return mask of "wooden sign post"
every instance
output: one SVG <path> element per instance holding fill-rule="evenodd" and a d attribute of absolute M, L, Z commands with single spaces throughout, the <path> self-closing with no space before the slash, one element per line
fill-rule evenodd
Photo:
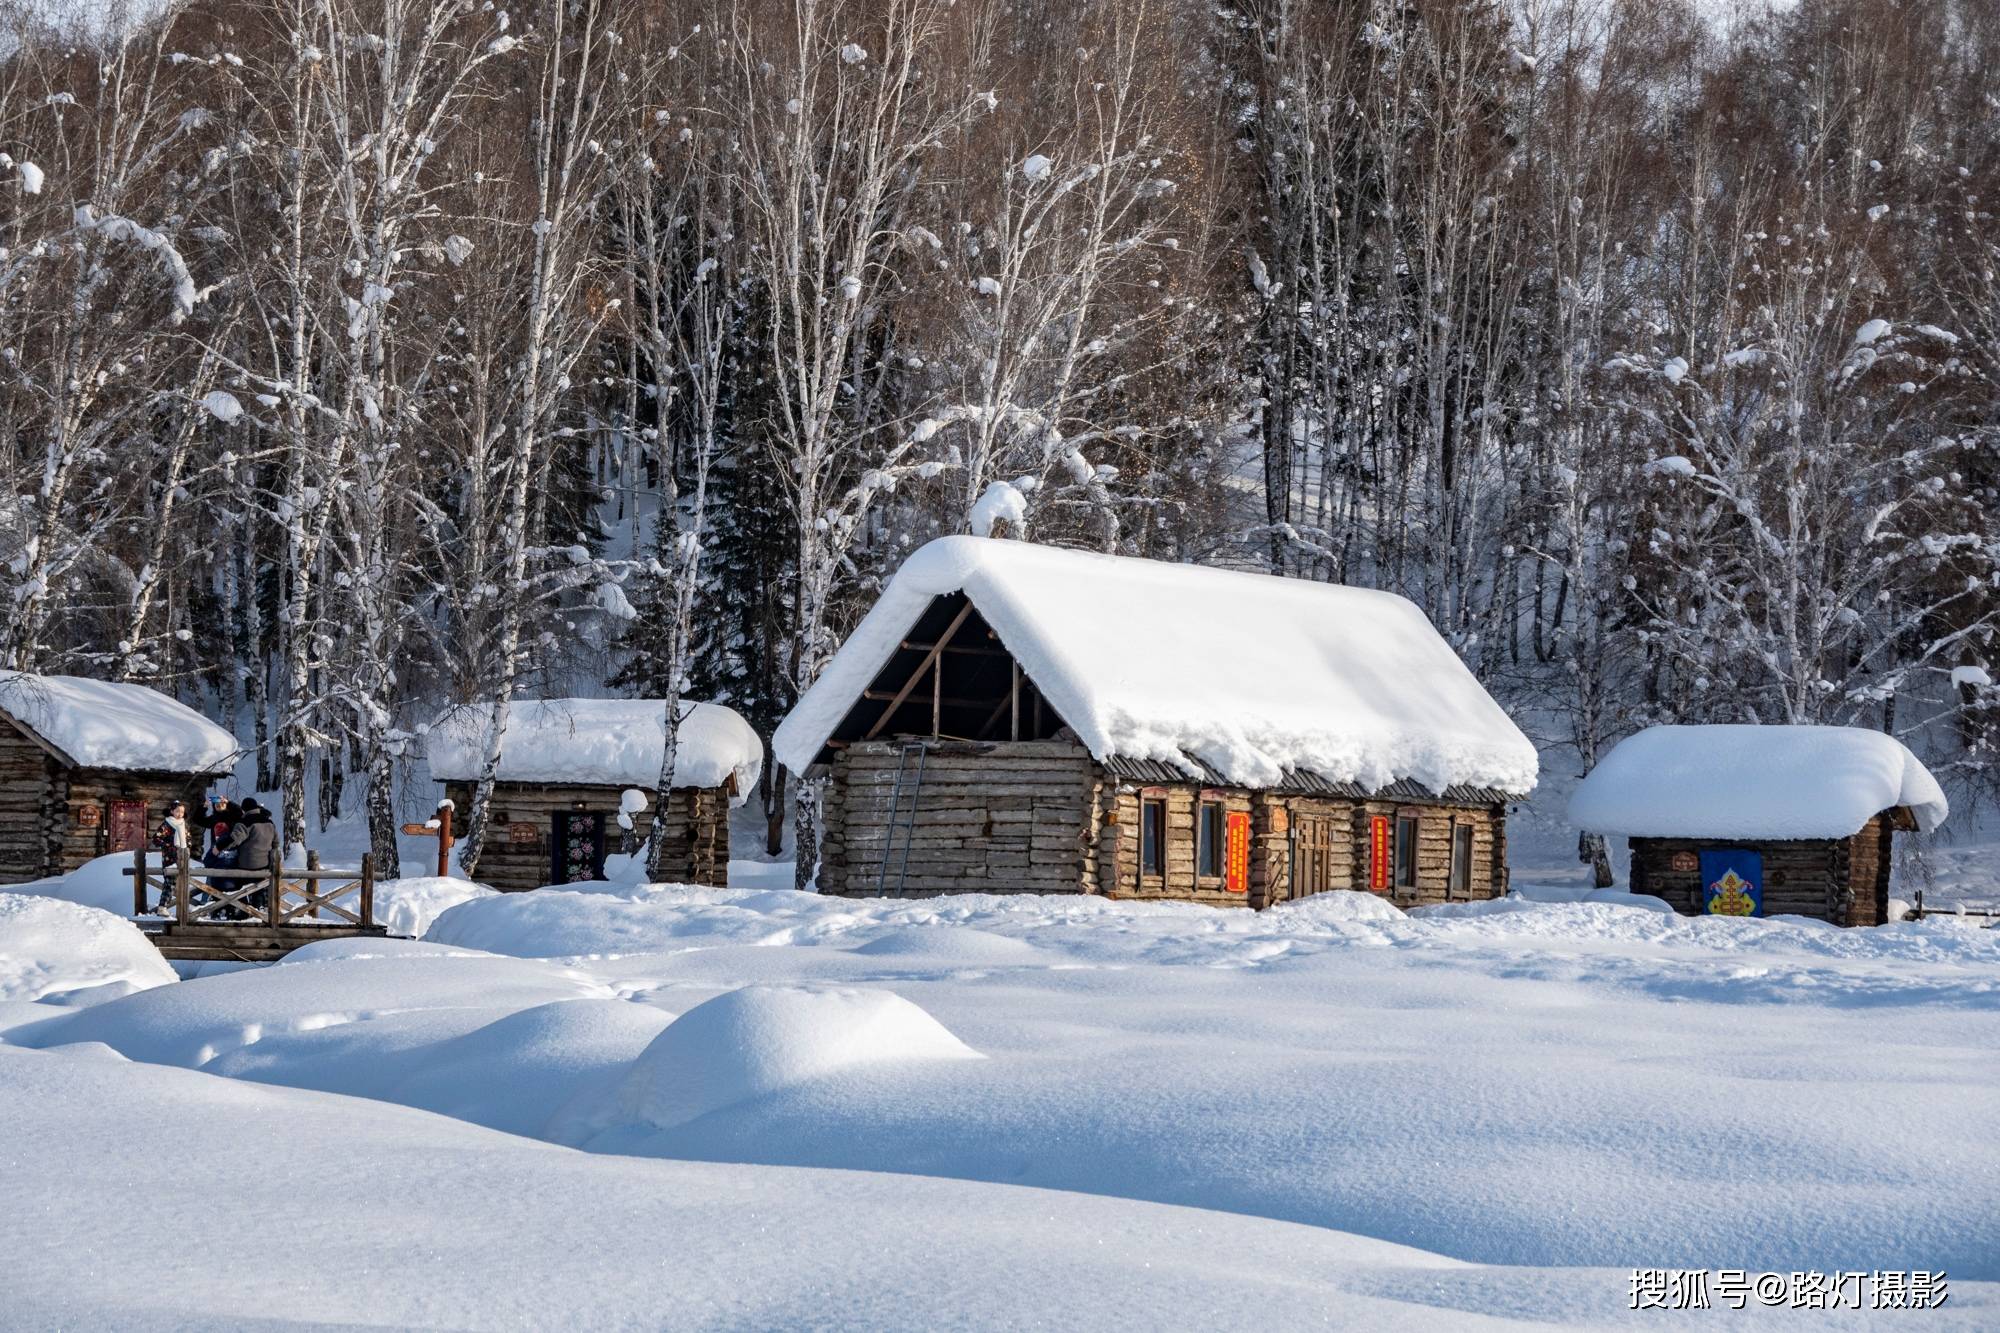
<path fill-rule="evenodd" d="M 438 841 L 436 873 L 439 878 L 449 877 L 449 854 L 454 842 L 452 827 L 454 807 L 450 801 L 444 801 L 438 806 L 436 814 L 432 820 L 424 823 L 406 823 L 400 828 L 403 834 L 413 836 L 437 837 Z"/>

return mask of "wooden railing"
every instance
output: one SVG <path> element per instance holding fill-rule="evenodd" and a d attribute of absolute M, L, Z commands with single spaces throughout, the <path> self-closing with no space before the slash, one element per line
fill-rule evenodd
<path fill-rule="evenodd" d="M 1925 906 L 1923 889 L 1918 889 L 1914 895 L 1914 901 L 1908 919 L 1921 920 L 1927 917 L 1954 916 L 1980 919 L 1987 922 L 2000 922 L 2000 911 L 1989 907 L 1968 908 L 1963 905 L 1933 909 Z"/>
<path fill-rule="evenodd" d="M 261 922 L 273 928 L 288 925 L 310 926 L 341 922 L 372 930 L 375 876 L 372 854 L 363 856 L 358 870 L 321 868 L 317 853 L 308 853 L 304 870 L 275 867 L 265 871 L 202 866 L 184 854 L 163 866 L 153 867 L 147 850 L 134 851 L 134 866 L 124 872 L 134 880 L 134 916 L 150 915 L 149 896 L 157 890 L 163 914 L 179 925 Z"/>

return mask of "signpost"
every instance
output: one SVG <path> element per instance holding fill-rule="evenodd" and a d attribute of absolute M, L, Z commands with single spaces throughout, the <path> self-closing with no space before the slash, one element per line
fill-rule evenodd
<path fill-rule="evenodd" d="M 405 823 L 401 829 L 403 834 L 413 836 L 436 837 L 438 841 L 436 873 L 439 878 L 449 877 L 449 852 L 454 843 L 452 828 L 454 805 L 448 800 L 440 803 L 433 819 L 423 823 Z"/>

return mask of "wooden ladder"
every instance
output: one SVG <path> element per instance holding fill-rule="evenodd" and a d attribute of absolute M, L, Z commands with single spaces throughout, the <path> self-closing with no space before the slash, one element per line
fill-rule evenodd
<path fill-rule="evenodd" d="M 891 859 L 895 854 L 896 835 L 899 827 L 903 830 L 904 838 L 898 863 L 894 896 L 902 896 L 906 885 L 908 862 L 916 828 L 916 818 L 929 744 L 922 741 L 903 742 L 893 789 L 882 857 L 878 872 L 878 895 L 887 895 Z M 913 753 L 917 757 L 913 772 L 910 763 Z M 907 810 L 903 805 L 907 793 Z"/>

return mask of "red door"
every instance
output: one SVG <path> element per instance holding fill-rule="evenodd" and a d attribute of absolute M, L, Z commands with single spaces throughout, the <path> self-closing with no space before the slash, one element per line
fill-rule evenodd
<path fill-rule="evenodd" d="M 144 800 L 113 800 L 109 807 L 107 853 L 130 851 L 146 845 L 148 840 L 148 807 Z"/>

